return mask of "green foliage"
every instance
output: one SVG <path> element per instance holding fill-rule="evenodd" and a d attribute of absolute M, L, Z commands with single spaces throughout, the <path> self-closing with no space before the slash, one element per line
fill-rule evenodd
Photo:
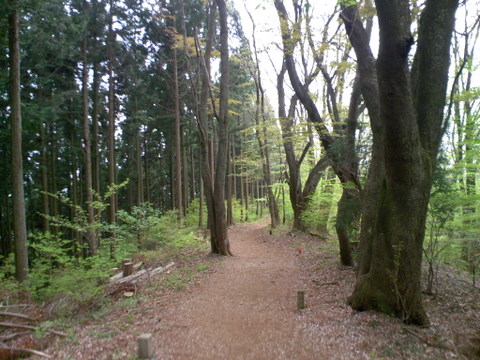
<path fill-rule="evenodd" d="M 139 206 L 133 207 L 130 213 L 123 210 L 120 210 L 117 215 L 118 223 L 114 231 L 116 235 L 117 239 L 121 239 L 126 242 L 132 244 L 137 244 L 138 248 L 144 250 L 154 250 L 160 245 L 165 243 L 165 234 L 159 229 L 162 227 L 159 210 L 153 208 L 151 204 L 147 203 L 143 203 Z"/>
<path fill-rule="evenodd" d="M 336 212 L 336 205 L 340 197 L 341 187 L 337 182 L 335 178 L 331 179 L 322 179 L 319 184 L 317 190 L 308 203 L 307 209 L 302 213 L 302 219 L 307 228 L 311 230 L 326 234 L 330 232 L 333 225 L 335 210 Z"/>
<path fill-rule="evenodd" d="M 440 262 L 467 271 L 472 277 L 473 283 L 475 284 L 476 275 L 480 266 L 480 222 L 477 210 L 480 198 L 474 191 L 461 191 L 462 184 L 455 181 L 455 169 L 446 171 L 445 167 L 439 166 L 435 172 L 433 189 L 430 201 L 426 227 L 426 235 L 424 245 L 424 253 L 426 262 L 428 266 L 427 281 L 427 293 L 432 291 L 438 268 Z M 440 165 L 445 164 L 445 159 L 440 157 Z"/>

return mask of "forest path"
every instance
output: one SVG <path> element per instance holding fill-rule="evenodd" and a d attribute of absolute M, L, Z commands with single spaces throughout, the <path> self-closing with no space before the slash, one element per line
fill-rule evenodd
<path fill-rule="evenodd" d="M 229 234 L 234 257 L 225 258 L 217 272 L 207 279 L 193 294 L 165 316 L 162 322 L 164 329 L 154 340 L 162 359 L 309 359 L 321 357 L 318 341 L 313 341 L 308 331 L 308 322 L 296 309 L 297 290 L 304 290 L 306 286 L 298 258 L 300 253 L 292 246 L 280 246 L 272 236 L 268 235 L 265 224 L 261 224 L 235 226 Z"/>
<path fill-rule="evenodd" d="M 142 333 L 152 333 L 154 359 L 197 360 L 255 360 L 392 359 L 465 359 L 462 354 L 435 347 L 427 347 L 419 336 L 405 330 L 400 320 L 373 312 L 354 312 L 346 303 L 346 298 L 352 293 L 355 276 L 354 269 L 342 267 L 339 263 L 337 245 L 334 241 L 326 241 L 303 234 L 276 230 L 270 236 L 267 222 L 252 224 L 244 224 L 231 227 L 229 233 L 233 253 L 232 257 L 215 256 L 205 253 L 194 254 L 182 253 L 176 266 L 167 273 L 161 274 L 139 286 L 136 296 L 121 299 L 73 326 L 73 338 L 57 342 L 45 351 L 57 360 L 103 360 L 136 359 L 137 338 Z M 414 329 L 426 338 L 448 339 L 460 349 L 466 338 L 478 327 L 478 312 L 476 307 L 480 300 L 480 293 L 466 288 L 464 284 L 452 278 L 443 280 L 442 296 L 424 300 L 433 324 L 429 329 Z M 298 289 L 306 292 L 306 309 L 297 312 L 296 301 Z M 471 301 L 470 311 L 465 310 L 465 301 Z M 465 334 L 457 339 L 451 334 Z"/>

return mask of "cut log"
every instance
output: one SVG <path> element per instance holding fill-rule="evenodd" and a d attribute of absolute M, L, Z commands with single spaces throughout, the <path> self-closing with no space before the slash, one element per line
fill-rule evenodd
<path fill-rule="evenodd" d="M 110 276 L 109 282 L 112 283 L 116 282 L 117 281 L 123 277 L 123 271 L 116 274 L 111 277 Z M 136 271 L 141 268 L 144 264 L 145 263 L 141 262 L 134 265 L 133 266 L 133 270 Z"/>
<path fill-rule="evenodd" d="M 134 283 L 144 276 L 146 276 L 150 277 L 159 273 L 161 273 L 167 270 L 176 264 L 173 262 L 171 263 L 170 263 L 164 267 L 160 267 L 153 269 L 147 269 L 139 271 L 136 273 L 126 277 L 120 279 L 116 281 L 114 282 L 118 284 L 129 282 Z"/>
<path fill-rule="evenodd" d="M 0 326 L 14 328 L 26 329 L 30 330 L 34 330 L 37 328 L 36 327 L 28 325 L 18 324 L 2 322 L 0 322 Z M 54 334 L 59 336 L 66 337 L 67 335 L 66 333 L 58 331 L 52 330 L 47 330 L 46 332 Z"/>

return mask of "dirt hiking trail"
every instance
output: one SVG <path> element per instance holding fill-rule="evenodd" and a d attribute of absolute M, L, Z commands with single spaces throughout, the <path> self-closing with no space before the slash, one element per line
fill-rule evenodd
<path fill-rule="evenodd" d="M 75 341 L 61 341 L 46 351 L 56 359 L 135 359 L 137 337 L 143 333 L 152 333 L 155 359 L 233 359 L 257 360 L 292 359 L 433 359 L 463 358 L 461 353 L 427 346 L 420 338 L 438 330 L 432 328 L 428 334 L 412 335 L 398 319 L 370 312 L 356 313 L 345 303 L 354 283 L 354 270 L 339 265 L 334 243 L 302 234 L 295 236 L 287 232 L 271 235 L 265 222 L 256 224 L 233 226 L 229 232 L 233 257 L 201 255 L 201 264 L 208 263 L 208 270 L 195 275 L 184 289 L 166 291 L 164 287 L 149 291 L 134 307 L 118 306 L 104 317 L 87 322 L 76 328 Z M 297 290 L 306 291 L 306 309 L 297 312 Z M 450 322 L 455 314 L 449 313 L 449 320 L 437 318 L 439 328 L 445 329 L 445 322 Z M 463 320 L 463 326 L 475 326 L 476 318 Z"/>
<path fill-rule="evenodd" d="M 226 258 L 221 267 L 195 294 L 166 316 L 163 325 L 170 330 L 157 339 L 165 359 L 309 359 L 320 350 L 318 341 L 314 341 L 307 333 L 302 315 L 296 312 L 296 292 L 305 288 L 294 250 L 272 246 L 262 234 L 262 225 L 237 227 L 230 235 L 234 257 Z"/>

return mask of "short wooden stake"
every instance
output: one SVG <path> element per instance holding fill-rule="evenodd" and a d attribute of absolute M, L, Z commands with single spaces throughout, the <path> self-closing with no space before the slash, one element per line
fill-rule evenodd
<path fill-rule="evenodd" d="M 126 277 L 132 275 L 134 270 L 134 266 L 133 262 L 127 262 L 123 263 L 123 277 Z"/>
<path fill-rule="evenodd" d="M 298 291 L 297 294 L 297 310 L 299 310 L 299 311 L 305 308 L 305 292 L 303 291 Z"/>
<path fill-rule="evenodd" d="M 139 336 L 137 341 L 138 345 L 138 355 L 139 359 L 151 359 L 153 356 L 152 338 L 152 334 L 148 333 L 146 333 Z"/>

